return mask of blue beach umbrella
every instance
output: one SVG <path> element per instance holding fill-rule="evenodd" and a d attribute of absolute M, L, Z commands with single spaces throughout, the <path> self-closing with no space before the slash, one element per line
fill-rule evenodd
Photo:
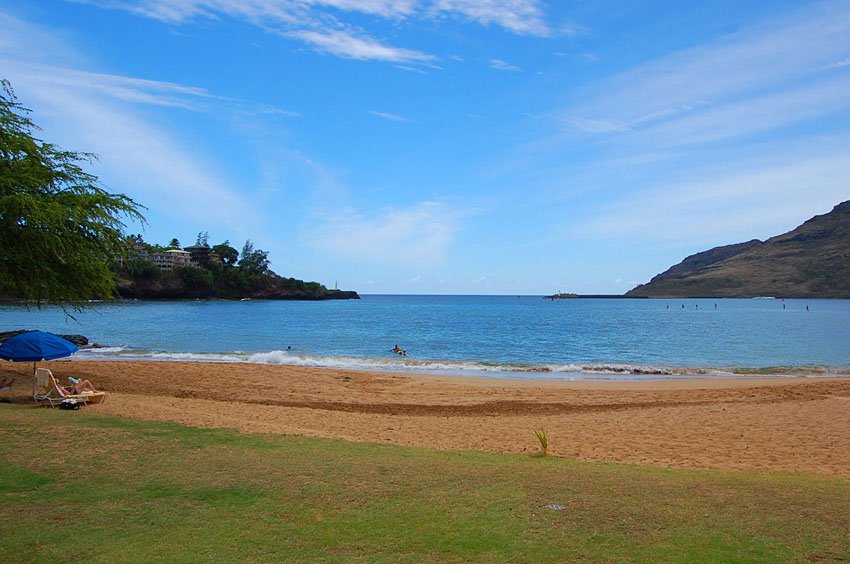
<path fill-rule="evenodd" d="M 70 356 L 79 350 L 76 345 L 54 334 L 40 331 L 29 331 L 15 336 L 8 339 L 0 345 L 0 359 L 8 360 L 16 362 L 37 362 L 43 360 L 51 360 Z"/>

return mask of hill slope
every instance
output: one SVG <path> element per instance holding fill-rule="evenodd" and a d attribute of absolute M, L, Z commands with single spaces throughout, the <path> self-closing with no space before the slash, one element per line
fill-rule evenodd
<path fill-rule="evenodd" d="M 744 243 L 719 247 L 690 256 L 677 265 L 654 277 L 649 283 L 638 286 L 625 295 L 632 297 L 743 297 L 768 296 L 820 298 L 850 298 L 850 200 L 837 205 L 830 213 L 813 217 L 792 231 L 763 241 L 754 240 Z"/>

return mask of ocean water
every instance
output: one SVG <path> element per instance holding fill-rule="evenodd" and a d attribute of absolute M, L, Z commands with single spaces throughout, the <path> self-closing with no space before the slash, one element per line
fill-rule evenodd
<path fill-rule="evenodd" d="M 694 377 L 725 375 L 733 368 L 761 369 L 780 366 L 790 372 L 801 369 L 850 370 L 850 300 L 777 300 L 773 299 L 709 300 L 588 299 L 546 300 L 538 296 L 431 296 L 365 295 L 361 300 L 316 302 L 284 301 L 249 301 L 111 302 L 95 303 L 71 320 L 58 307 L 28 308 L 18 305 L 0 305 L 0 330 L 23 328 L 82 334 L 104 348 L 80 351 L 77 358 L 223 361 L 412 371 L 465 375 L 576 379 Z M 404 357 L 390 351 L 395 343 L 408 352 Z"/>

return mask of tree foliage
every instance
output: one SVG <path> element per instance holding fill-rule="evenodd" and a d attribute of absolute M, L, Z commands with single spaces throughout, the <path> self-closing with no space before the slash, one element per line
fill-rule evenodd
<path fill-rule="evenodd" d="M 140 234 L 127 237 L 128 248 L 125 260 L 121 264 L 117 262 L 112 265 L 117 275 L 117 292 L 121 297 L 144 299 L 240 299 L 244 298 L 265 299 L 303 299 L 312 300 L 349 298 L 334 291 L 329 291 L 323 284 L 279 276 L 269 269 L 268 252 L 256 249 L 250 240 L 244 244 L 242 260 L 236 249 L 230 246 L 229 239 L 212 247 L 211 251 L 217 254 L 222 260 L 199 261 L 191 264 L 162 270 L 155 262 L 157 253 L 163 252 L 164 248 L 159 245 L 144 242 Z"/>
<path fill-rule="evenodd" d="M 212 247 L 212 252 L 218 254 L 224 264 L 228 266 L 234 266 L 238 263 L 239 253 L 234 247 L 230 246 L 229 240 L 226 240 L 222 243 Z"/>
<path fill-rule="evenodd" d="M 269 268 L 268 251 L 264 251 L 259 249 L 255 250 L 252 242 L 249 239 L 244 245 L 238 265 L 240 269 L 250 274 L 257 274 L 261 275 L 269 272 Z"/>
<path fill-rule="evenodd" d="M 82 165 L 95 159 L 92 154 L 65 150 L 34 137 L 37 127 L 29 118 L 30 111 L 19 103 L 8 81 L 2 80 L 0 96 L 0 297 L 31 300 L 81 308 L 86 301 L 96 297 L 111 297 L 114 289 L 113 275 L 106 264 L 108 260 L 123 249 L 123 219 L 144 221 L 141 212 L 142 207 L 126 195 L 109 193 L 92 174 L 85 172 Z"/>
<path fill-rule="evenodd" d="M 183 287 L 187 289 L 189 295 L 186 297 L 197 298 L 207 298 L 215 296 L 214 287 L 214 279 L 213 275 L 208 269 L 191 267 L 182 267 L 174 270 L 174 272 L 180 279 L 183 284 Z"/>
<path fill-rule="evenodd" d="M 199 232 L 196 241 L 195 245 L 202 247 L 209 247 L 209 232 Z"/>
<path fill-rule="evenodd" d="M 152 261 L 136 257 L 132 257 L 125 261 L 124 266 L 125 271 L 131 276 L 141 278 L 141 279 L 152 280 L 158 278 L 160 270 L 158 266 Z"/>

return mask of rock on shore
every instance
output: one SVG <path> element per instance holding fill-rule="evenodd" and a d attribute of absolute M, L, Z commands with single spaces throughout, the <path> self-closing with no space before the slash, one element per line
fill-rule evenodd
<path fill-rule="evenodd" d="M 82 335 L 75 335 L 57 335 L 60 337 L 80 347 L 88 346 L 89 342 L 88 338 Z M 4 342 L 10 338 L 22 333 L 34 331 L 30 329 L 18 330 L 0 332 L 0 343 Z"/>

